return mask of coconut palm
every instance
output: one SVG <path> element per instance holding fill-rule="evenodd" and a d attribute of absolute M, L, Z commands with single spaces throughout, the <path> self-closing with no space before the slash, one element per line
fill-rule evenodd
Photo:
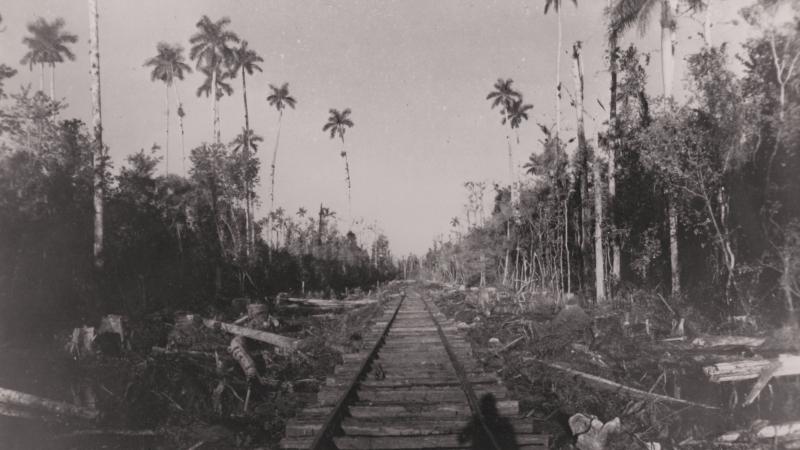
<path fill-rule="evenodd" d="M 166 88 L 165 92 L 166 108 L 166 138 L 165 153 L 166 173 L 169 174 L 169 126 L 170 120 L 169 91 L 170 87 L 174 88 L 175 95 L 177 104 L 179 121 L 179 126 L 181 133 L 182 163 L 185 158 L 184 152 L 182 116 L 180 113 L 182 106 L 179 97 L 175 80 L 184 80 L 184 73 L 192 73 L 191 67 L 185 63 L 185 59 L 183 53 L 183 48 L 178 44 L 171 45 L 164 42 L 157 43 L 157 55 L 147 60 L 144 65 L 146 67 L 152 67 L 151 76 L 151 81 L 159 80 L 165 83 Z"/>
<path fill-rule="evenodd" d="M 279 88 L 271 84 L 269 86 L 272 92 L 267 98 L 268 103 L 276 109 L 279 113 L 276 137 L 270 169 L 271 173 L 270 178 L 270 213 L 274 208 L 275 175 L 276 171 L 276 163 L 279 144 L 283 110 L 288 106 L 294 109 L 296 104 L 296 99 L 289 94 L 289 83 L 283 83 Z"/>
<path fill-rule="evenodd" d="M 621 35 L 636 25 L 642 34 L 650 24 L 650 18 L 656 6 L 660 6 L 661 45 L 663 95 L 667 99 L 672 99 L 672 83 L 674 68 L 674 62 L 677 24 L 675 14 L 677 0 L 616 0 L 608 9 L 611 33 Z M 668 210 L 672 295 L 680 295 L 681 291 L 679 274 L 680 272 L 677 230 L 678 219 L 676 206 L 673 200 L 668 196 Z M 690 5 L 694 5 L 697 0 L 688 0 Z"/>
<path fill-rule="evenodd" d="M 521 99 L 521 94 L 512 88 L 513 80 L 511 79 L 505 79 L 499 78 L 493 86 L 494 90 L 487 95 L 486 100 L 492 100 L 491 108 L 501 107 L 501 114 L 505 115 L 508 106 L 516 99 Z"/>
<path fill-rule="evenodd" d="M 555 138 L 559 140 L 560 130 L 560 111 L 561 89 L 560 72 L 562 48 L 562 32 L 561 9 L 562 0 L 545 0 L 544 14 L 546 15 L 551 7 L 552 6 L 556 13 L 557 17 L 557 47 L 556 70 L 556 87 L 555 91 L 556 103 L 555 132 Z M 577 7 L 577 0 L 572 0 L 573 4 Z"/>
<path fill-rule="evenodd" d="M 29 23 L 27 27 L 32 36 L 23 38 L 23 43 L 27 45 L 29 50 L 21 60 L 21 64 L 28 65 L 31 70 L 35 64 L 39 64 L 41 68 L 40 83 L 40 90 L 44 91 L 44 65 L 49 65 L 51 69 L 51 79 L 50 94 L 51 98 L 55 99 L 55 64 L 64 62 L 65 58 L 71 61 L 75 61 L 75 56 L 66 44 L 75 44 L 78 39 L 74 34 L 64 31 L 65 21 L 61 18 L 57 18 L 52 23 L 40 17 L 35 22 Z"/>
<path fill-rule="evenodd" d="M 212 79 L 207 79 L 198 91 L 202 91 L 207 83 L 212 105 L 212 130 L 213 138 L 216 143 L 220 143 L 220 135 L 218 101 L 221 97 L 218 93 L 219 86 L 217 79 L 227 72 L 222 67 L 230 68 L 234 59 L 234 50 L 230 45 L 241 41 L 233 31 L 225 29 L 230 23 L 229 17 L 224 17 L 215 22 L 203 15 L 196 25 L 198 31 L 189 39 L 192 46 L 190 50 L 190 58 L 196 61 L 196 67 L 208 75 Z"/>
<path fill-rule="evenodd" d="M 246 75 L 252 75 L 255 71 L 262 72 L 262 68 L 257 64 L 263 62 L 263 58 L 253 50 L 249 48 L 247 41 L 242 41 L 240 46 L 236 48 L 233 54 L 233 65 L 231 69 L 232 76 L 236 76 L 241 70 L 242 80 L 245 127 L 245 133 L 250 134 L 249 117 L 249 113 L 247 100 L 246 79 Z M 249 178 L 245 178 L 247 195 L 245 203 L 246 208 L 247 252 L 249 256 L 254 250 L 254 231 L 252 216 L 252 199 L 250 194 L 252 190 L 249 182 Z M 244 145 L 243 152 L 245 162 L 249 162 L 250 154 L 249 140 L 243 140 Z M 246 168 L 250 164 L 245 164 Z"/>
<path fill-rule="evenodd" d="M 103 220 L 104 172 L 104 149 L 102 137 L 101 101 L 100 90 L 100 69 L 98 17 L 97 0 L 88 0 L 90 16 L 89 31 L 89 57 L 91 80 L 92 135 L 94 148 L 92 160 L 94 177 L 93 182 L 94 229 L 93 242 L 93 254 L 94 264 L 97 269 L 101 269 L 103 265 Z"/>
<path fill-rule="evenodd" d="M 347 108 L 342 111 L 335 109 L 329 109 L 330 115 L 327 122 L 321 130 L 330 132 L 330 138 L 333 139 L 338 136 L 342 142 L 342 146 L 340 156 L 344 159 L 346 175 L 347 196 L 349 212 L 352 220 L 351 189 L 351 181 L 348 158 L 345 148 L 345 141 L 344 137 L 347 129 L 355 125 L 350 118 L 351 110 Z"/>

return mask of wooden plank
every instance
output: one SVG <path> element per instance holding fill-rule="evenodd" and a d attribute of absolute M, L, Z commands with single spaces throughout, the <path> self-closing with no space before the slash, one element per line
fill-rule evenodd
<path fill-rule="evenodd" d="M 469 416 L 473 415 L 467 402 L 459 403 L 443 403 L 431 405 L 416 405 L 394 404 L 372 405 L 362 402 L 357 402 L 350 406 L 349 410 L 352 417 L 365 418 L 393 417 L 397 418 L 408 417 L 438 417 Z M 498 400 L 496 405 L 498 410 L 498 414 L 505 416 L 513 416 L 519 414 L 518 402 L 515 400 Z"/>
<path fill-rule="evenodd" d="M 768 359 L 756 358 L 737 361 L 722 362 L 702 368 L 704 372 L 709 378 L 709 380 L 716 383 L 757 379 L 765 368 L 769 366 L 777 363 L 779 366 L 772 375 L 774 377 L 800 375 L 800 355 L 782 354 L 775 359 Z"/>
<path fill-rule="evenodd" d="M 18 391 L 4 388 L 0 388 L 0 403 L 4 403 L 8 404 L 32 409 L 38 412 L 45 412 L 53 414 L 83 419 L 90 420 L 96 420 L 99 416 L 99 410 L 81 407 L 67 403 L 53 400 Z"/>

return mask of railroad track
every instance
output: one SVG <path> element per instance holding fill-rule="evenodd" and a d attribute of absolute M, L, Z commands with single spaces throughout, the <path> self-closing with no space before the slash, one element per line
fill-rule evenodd
<path fill-rule="evenodd" d="M 472 356 L 471 347 L 452 322 L 444 317 L 434 305 L 409 288 L 406 294 L 395 296 L 364 339 L 367 348 L 361 352 L 344 355 L 344 363 L 337 367 L 318 395 L 318 404 L 305 409 L 295 418 L 288 422 L 281 447 L 285 449 L 410 449 L 475 448 L 486 449 L 549 449 L 549 436 L 533 433 L 532 421 L 519 417 L 518 402 L 508 398 L 508 392 L 496 375 L 482 371 Z"/>

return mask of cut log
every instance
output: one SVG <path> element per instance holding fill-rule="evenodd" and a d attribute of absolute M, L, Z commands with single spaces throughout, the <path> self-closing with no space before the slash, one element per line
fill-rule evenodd
<path fill-rule="evenodd" d="M 232 340 L 228 349 L 229 352 L 241 367 L 247 379 L 250 380 L 258 378 L 258 372 L 254 361 L 247 351 L 245 338 L 242 336 L 235 336 Z"/>
<path fill-rule="evenodd" d="M 310 299 L 288 298 L 287 301 L 291 303 L 322 308 L 354 308 L 356 307 L 377 304 L 379 300 L 372 299 L 345 300 L 345 301 L 321 299 Z"/>
<path fill-rule="evenodd" d="M 235 325 L 210 319 L 204 319 L 203 323 L 206 327 L 214 329 L 218 328 L 226 332 L 269 344 L 282 348 L 289 349 L 296 349 L 301 341 L 295 339 L 271 333 Z"/>
<path fill-rule="evenodd" d="M 774 377 L 800 375 L 800 355 L 781 354 L 777 359 L 768 359 L 758 358 L 727 362 L 722 362 L 702 368 L 707 377 L 708 376 L 710 381 L 716 383 L 747 380 L 759 378 L 763 370 L 777 361 L 779 366 L 772 375 Z"/>
<path fill-rule="evenodd" d="M 615 418 L 605 424 L 595 416 L 589 416 L 579 413 L 570 417 L 568 422 L 573 435 L 577 436 L 576 448 L 580 450 L 605 450 L 607 441 L 611 434 L 619 432 L 621 426 L 619 418 Z"/>
<path fill-rule="evenodd" d="M 561 364 L 548 362 L 529 357 L 523 357 L 523 361 L 533 361 L 551 368 L 563 371 L 582 380 L 588 384 L 598 389 L 614 391 L 620 393 L 636 398 L 648 400 L 660 401 L 676 405 L 689 406 L 705 409 L 716 410 L 721 409 L 718 407 L 680 399 L 668 396 L 652 393 L 646 391 L 631 387 L 594 375 L 578 371 Z"/>
<path fill-rule="evenodd" d="M 800 438 L 800 421 L 796 421 L 785 423 L 766 426 L 758 430 L 756 437 L 760 439 L 772 439 L 778 437 L 783 438 L 788 437 L 792 437 L 793 439 Z"/>
<path fill-rule="evenodd" d="M 91 420 L 96 420 L 99 416 L 99 411 L 93 409 L 81 407 L 66 403 L 48 399 L 9 389 L 0 388 L 0 403 L 3 403 L 30 408 L 36 411 L 52 413 L 53 414 L 84 419 Z"/>
<path fill-rule="evenodd" d="M 703 347 L 712 347 L 735 346 L 757 347 L 763 344 L 766 339 L 762 337 L 736 336 L 722 336 L 707 335 L 696 337 L 692 342 L 692 346 Z"/>

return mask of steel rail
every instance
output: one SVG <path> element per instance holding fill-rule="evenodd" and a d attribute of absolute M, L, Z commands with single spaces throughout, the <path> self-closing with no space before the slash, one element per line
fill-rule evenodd
<path fill-rule="evenodd" d="M 477 419 L 491 446 L 491 450 L 504 450 L 499 446 L 498 442 L 490 428 L 487 424 L 486 420 L 481 411 L 479 402 L 473 388 L 466 375 L 464 368 L 461 364 L 451 346 L 439 322 L 433 313 L 427 301 L 421 295 L 420 297 L 437 329 L 438 333 L 450 360 L 455 370 L 462 389 L 467 397 L 470 408 L 473 412 L 473 416 Z"/>
<path fill-rule="evenodd" d="M 359 369 L 353 377 L 346 390 L 342 395 L 334 408 L 327 416 L 322 428 L 317 433 L 310 447 L 311 450 L 323 450 L 335 448 L 332 441 L 333 436 L 337 429 L 345 412 L 346 404 L 356 395 L 361 378 L 369 371 L 370 365 L 377 355 L 406 297 L 405 293 L 403 293 L 391 317 L 380 336 L 376 339 L 375 343 L 366 358 L 363 360 Z"/>

